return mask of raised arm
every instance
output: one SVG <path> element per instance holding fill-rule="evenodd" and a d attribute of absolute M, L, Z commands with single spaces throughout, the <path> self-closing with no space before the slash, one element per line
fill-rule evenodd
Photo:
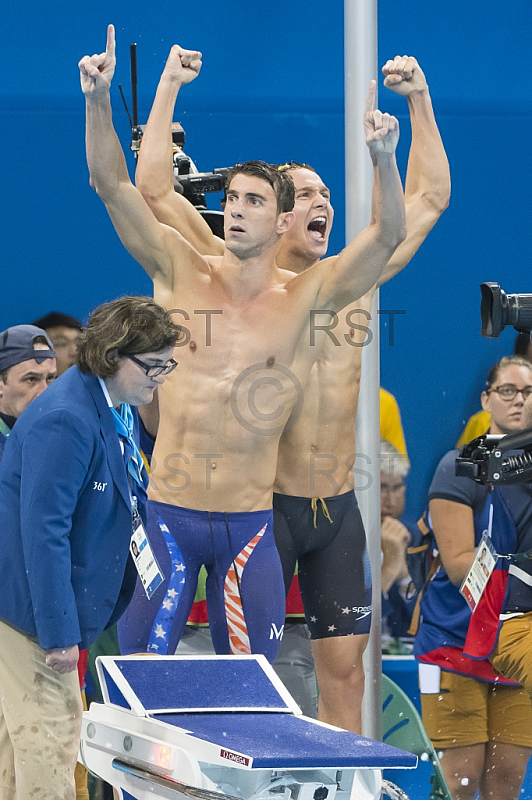
<path fill-rule="evenodd" d="M 79 63 L 81 86 L 86 98 L 86 149 L 91 185 L 105 204 L 114 226 L 123 244 L 133 257 L 141 263 L 151 277 L 161 275 L 170 280 L 172 273 L 169 235 L 176 237 L 174 232 L 158 223 L 139 192 L 130 181 L 124 156 L 121 146 L 113 126 L 110 99 L 110 87 L 116 65 L 114 27 L 109 25 L 107 35 L 106 51 L 98 55 L 85 56 Z"/>
<path fill-rule="evenodd" d="M 404 239 L 406 234 L 403 190 L 395 158 L 395 152 L 399 136 L 399 125 L 396 118 L 375 109 L 376 82 L 372 80 L 368 94 L 364 118 L 366 140 L 375 169 L 372 206 L 373 212 L 370 224 L 335 258 L 326 259 L 311 269 L 324 279 L 318 295 L 318 305 L 331 310 L 339 310 L 368 292 L 376 283 L 396 249 Z"/>
<path fill-rule="evenodd" d="M 202 54 L 197 51 L 186 50 L 175 44 L 171 50 L 159 83 L 140 149 L 135 179 L 136 185 L 158 220 L 176 230 L 201 253 L 205 255 L 223 254 L 223 241 L 213 234 L 207 223 L 191 203 L 183 196 L 175 192 L 173 180 L 173 152 L 171 127 L 176 99 L 181 87 L 195 79 L 200 72 Z"/>
<path fill-rule="evenodd" d="M 426 78 L 415 58 L 406 56 L 398 56 L 384 64 L 382 71 L 385 76 L 384 85 L 391 90 L 406 97 L 410 113 L 412 136 L 405 187 L 405 200 L 407 235 L 405 240 L 395 251 L 378 283 L 380 286 L 400 271 L 412 258 L 449 203 L 451 183 L 448 161 L 436 122 Z"/>

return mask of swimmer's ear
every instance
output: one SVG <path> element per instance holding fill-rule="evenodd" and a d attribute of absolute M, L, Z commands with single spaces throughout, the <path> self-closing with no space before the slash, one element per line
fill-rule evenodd
<path fill-rule="evenodd" d="M 277 233 L 281 235 L 287 232 L 291 228 L 294 223 L 295 219 L 295 214 L 291 211 L 279 214 L 277 221 Z"/>

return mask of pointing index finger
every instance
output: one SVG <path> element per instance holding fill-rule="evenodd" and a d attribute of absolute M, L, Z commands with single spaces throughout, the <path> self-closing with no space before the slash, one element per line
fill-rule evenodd
<path fill-rule="evenodd" d="M 108 25 L 107 34 L 106 51 L 106 55 L 112 58 L 116 57 L 115 56 L 115 32 L 114 25 L 110 24 Z"/>

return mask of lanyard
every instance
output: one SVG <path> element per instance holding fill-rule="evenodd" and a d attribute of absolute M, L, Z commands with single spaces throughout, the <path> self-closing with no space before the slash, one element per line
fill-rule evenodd
<path fill-rule="evenodd" d="M 515 563 L 524 562 L 524 561 L 532 559 L 532 550 L 528 550 L 528 551 L 520 553 L 510 554 L 503 554 L 495 553 L 497 558 L 506 559 Z"/>
<path fill-rule="evenodd" d="M 10 436 L 11 430 L 7 424 L 6 424 L 2 418 L 0 418 L 0 433 L 4 435 L 6 438 Z"/>

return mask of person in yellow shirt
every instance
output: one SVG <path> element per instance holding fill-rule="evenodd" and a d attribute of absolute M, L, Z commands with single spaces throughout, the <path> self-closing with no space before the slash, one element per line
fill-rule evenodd
<path fill-rule="evenodd" d="M 399 407 L 396 398 L 388 391 L 380 387 L 380 436 L 392 444 L 400 453 L 408 458 L 401 418 Z"/>
<path fill-rule="evenodd" d="M 457 448 L 460 448 L 474 439 L 485 434 L 489 430 L 491 423 L 491 416 L 489 412 L 482 410 L 477 412 L 469 418 L 463 431 L 456 445 Z"/>

